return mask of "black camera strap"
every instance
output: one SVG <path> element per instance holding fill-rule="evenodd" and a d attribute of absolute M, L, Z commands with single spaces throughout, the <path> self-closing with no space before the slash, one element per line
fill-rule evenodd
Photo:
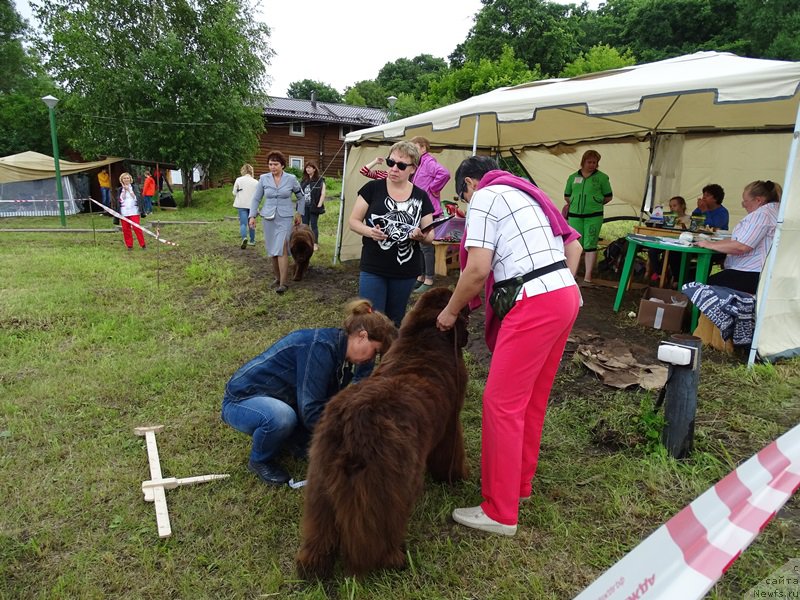
<path fill-rule="evenodd" d="M 521 285 L 533 279 L 540 277 L 544 275 L 567 267 L 566 261 L 562 260 L 534 270 L 523 275 L 494 282 L 494 288 L 510 286 L 511 285 Z"/>

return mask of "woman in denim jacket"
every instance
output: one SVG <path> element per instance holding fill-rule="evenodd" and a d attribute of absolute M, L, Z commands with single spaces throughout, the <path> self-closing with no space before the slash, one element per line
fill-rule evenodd
<path fill-rule="evenodd" d="M 369 362 L 389 348 L 397 334 L 394 324 L 383 314 L 373 310 L 369 300 L 357 299 L 346 305 L 346 317 L 342 328 L 303 329 L 290 333 L 236 371 L 226 386 L 222 406 L 222 420 L 235 429 L 252 436 L 252 447 L 247 468 L 268 485 L 281 485 L 289 482 L 289 475 L 274 459 L 291 435 L 294 442 L 305 448 L 315 425 L 328 401 L 351 382 L 353 365 Z"/>

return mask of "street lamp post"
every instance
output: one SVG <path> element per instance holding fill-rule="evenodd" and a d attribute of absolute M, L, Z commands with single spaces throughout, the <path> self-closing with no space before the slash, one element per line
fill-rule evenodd
<path fill-rule="evenodd" d="M 56 188 L 59 210 L 60 222 L 62 227 L 66 227 L 66 220 L 65 216 L 62 183 L 60 171 L 60 162 L 55 119 L 55 107 L 59 100 L 51 95 L 42 98 L 43 102 L 48 106 L 49 116 L 56 179 Z"/>
<path fill-rule="evenodd" d="M 390 122 L 394 119 L 394 110 L 395 104 L 398 98 L 392 95 L 392 96 L 387 97 L 387 100 L 389 104 L 389 114 L 388 116 Z"/>

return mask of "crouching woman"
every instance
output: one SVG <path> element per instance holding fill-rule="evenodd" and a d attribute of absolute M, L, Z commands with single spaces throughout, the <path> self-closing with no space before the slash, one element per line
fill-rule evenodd
<path fill-rule="evenodd" d="M 222 420 L 235 429 L 252 436 L 252 445 L 247 468 L 268 485 L 283 485 L 289 481 L 289 475 L 275 460 L 284 445 L 293 443 L 304 448 L 328 401 L 352 381 L 353 366 L 374 360 L 376 354 L 386 352 L 398 334 L 395 325 L 384 315 L 374 310 L 369 300 L 357 299 L 346 305 L 346 316 L 342 328 L 301 329 L 287 335 L 236 371 L 226 385 L 221 412 Z"/>

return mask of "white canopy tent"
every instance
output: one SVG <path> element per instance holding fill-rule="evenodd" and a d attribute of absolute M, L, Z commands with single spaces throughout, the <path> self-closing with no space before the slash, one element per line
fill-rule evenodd
<path fill-rule="evenodd" d="M 344 187 L 346 215 L 360 185 L 357 168 L 384 148 L 364 151 L 364 144 L 383 145 L 418 135 L 428 138 L 435 147 L 452 151 L 516 155 L 542 189 L 559 204 L 567 176 L 576 170 L 583 150 L 595 147 L 602 155 L 601 168 L 609 174 L 616 198 L 606 209 L 606 217 L 635 216 L 654 202 L 679 194 L 686 197 L 690 210 L 705 183 L 720 183 L 727 190 L 726 205 L 735 224 L 743 214 L 739 198 L 745 183 L 759 178 L 786 182 L 779 236 L 773 248 L 775 271 L 765 271 L 759 297 L 759 326 L 753 346 L 767 359 L 800 353 L 800 297 L 797 288 L 800 277 L 800 237 L 792 234 L 800 224 L 800 187 L 790 185 L 794 163 L 787 163 L 800 101 L 800 63 L 743 58 L 728 53 L 702 52 L 672 59 L 561 80 L 548 80 L 499 89 L 449 106 L 349 134 L 345 142 L 351 144 Z M 357 258 L 358 238 L 342 227 L 341 259 Z"/>

